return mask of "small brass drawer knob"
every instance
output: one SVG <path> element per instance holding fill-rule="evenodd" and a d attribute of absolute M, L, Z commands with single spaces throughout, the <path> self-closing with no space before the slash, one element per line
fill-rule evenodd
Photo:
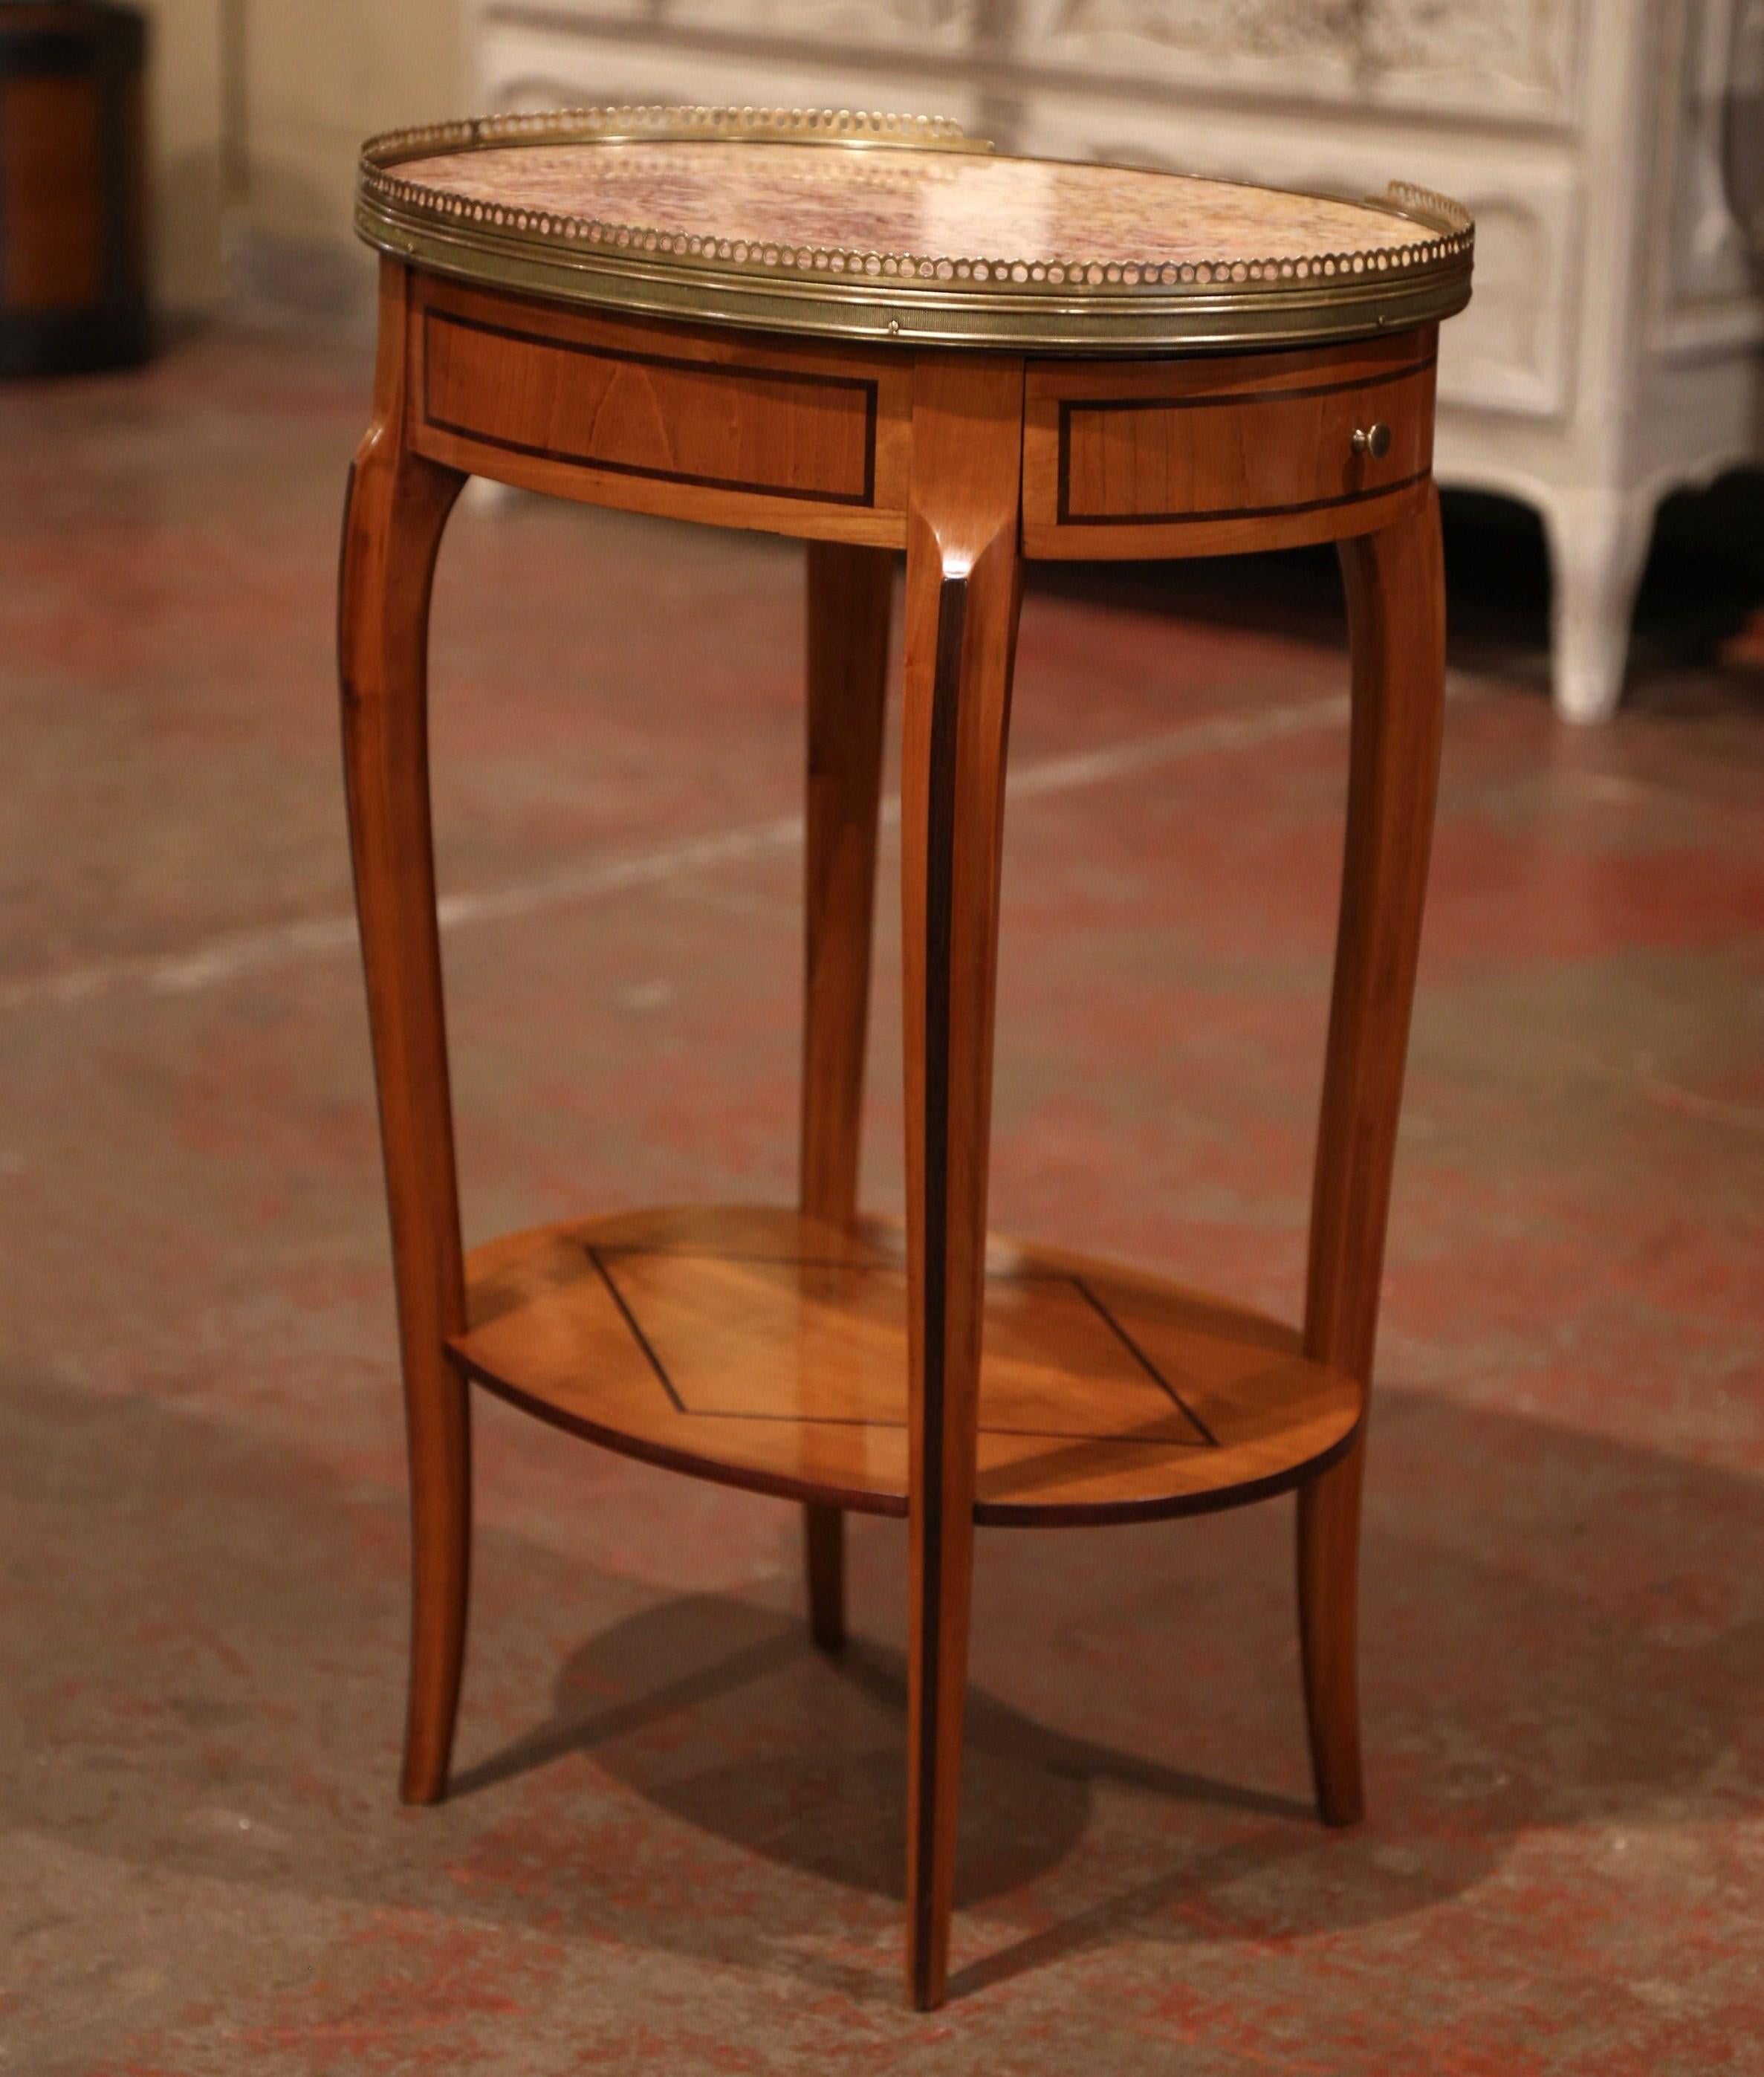
<path fill-rule="evenodd" d="M 1392 443 L 1392 433 L 1388 424 L 1375 422 L 1367 428 L 1356 429 L 1352 436 L 1352 447 L 1356 456 L 1381 460 L 1388 454 Z"/>

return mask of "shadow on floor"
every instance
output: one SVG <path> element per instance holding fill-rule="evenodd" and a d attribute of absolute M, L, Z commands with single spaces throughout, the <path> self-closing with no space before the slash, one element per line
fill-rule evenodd
<path fill-rule="evenodd" d="M 3 1437 L 17 1579 L 3 1616 L 5 1682 L 26 1764 L 0 1776 L 9 1823 L 152 1868 L 173 1913 L 180 1877 L 221 1875 L 384 1904 L 419 1905 L 789 1972 L 868 1998 L 895 1995 L 873 1957 L 896 1937 L 904 1818 L 903 1679 L 897 1648 L 860 1639 L 836 1663 L 811 1651 L 793 1610 L 730 1596 L 665 1596 L 498 1533 L 485 1536 L 457 1795 L 435 1812 L 398 1812 L 391 1802 L 404 1646 L 402 1499 L 379 1488 L 351 1496 L 301 1455 L 144 1399 L 106 1401 L 19 1386 L 6 1396 Z M 982 1670 L 972 1694 L 964 1792 L 961 1902 L 983 1920 L 992 1950 L 958 1976 L 960 1992 L 1121 1939 L 1288 1938 L 1421 1912 L 1487 1878 L 1522 1832 L 1721 1815 L 1760 1803 L 1755 1698 L 1764 1681 L 1764 1626 L 1741 1590 L 1764 1565 L 1764 1492 L 1739 1476 L 1430 1393 L 1387 1392 L 1377 1431 L 1367 1555 L 1366 1666 L 1372 1823 L 1351 1835 L 1325 1833 L 1297 1793 L 1303 1748 L 1291 1642 L 1288 1505 L 1155 1529 L 985 1537 L 977 1618 L 985 1665 L 1021 1664 L 1051 1707 L 1030 1709 Z M 519 1721 L 551 1650 L 539 1620 L 578 1607 L 591 1632 L 556 1671 L 548 1715 Z M 859 1524 L 859 1632 L 900 1555 L 895 1525 Z M 631 1467 L 618 1506 L 666 1505 L 660 1476 Z M 252 1813 L 251 1861 L 214 1812 Z"/>
<path fill-rule="evenodd" d="M 1678 712 L 1686 689 L 1676 681 L 1675 667 L 1709 665 L 1754 620 L 1764 596 L 1764 472 L 1737 471 L 1704 491 L 1679 493 L 1662 504 L 1635 610 L 1632 700 Z M 1029 566 L 1029 589 L 1254 633 L 1276 627 L 1288 638 L 1345 647 L 1345 612 L 1333 546 L 1257 556 L 1134 564 L 1041 564 Z M 1535 511 L 1511 498 L 1450 489 L 1442 497 L 1450 601 L 1450 663 L 1459 670 L 1494 674 L 1509 682 L 1547 689 L 1550 578 L 1543 527 Z"/>

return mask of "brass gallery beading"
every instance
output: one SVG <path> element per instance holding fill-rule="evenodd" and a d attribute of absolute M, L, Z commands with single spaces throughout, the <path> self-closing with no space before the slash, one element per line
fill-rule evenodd
<path fill-rule="evenodd" d="M 614 107 L 497 117 L 401 130 L 371 139 L 363 150 L 357 183 L 356 227 L 372 245 L 422 267 L 544 295 L 647 314 L 828 336 L 1037 352 L 1193 350 L 1253 343 L 1313 343 L 1400 329 L 1449 317 L 1468 301 L 1475 232 L 1469 214 L 1450 199 L 1400 182 L 1366 204 L 1429 234 L 1404 246 L 1295 259 L 1228 254 L 1194 263 L 1027 260 L 993 256 L 880 253 L 707 237 L 483 201 L 401 179 L 397 167 L 417 159 L 528 145 L 748 141 L 828 148 L 991 153 L 946 119 L 801 110 Z"/>

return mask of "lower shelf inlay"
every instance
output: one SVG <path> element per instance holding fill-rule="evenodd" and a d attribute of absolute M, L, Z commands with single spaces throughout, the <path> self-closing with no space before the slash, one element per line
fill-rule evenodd
<path fill-rule="evenodd" d="M 900 1230 L 867 1220 L 851 1233 L 779 1209 L 722 1208 L 636 1213 L 543 1228 L 477 1249 L 468 1262 L 468 1328 L 452 1351 L 468 1376 L 535 1413 L 629 1454 L 722 1482 L 877 1513 L 905 1514 L 907 1505 L 906 1276 Z M 1345 1449 L 1359 1422 L 1363 1395 L 1353 1380 L 1301 1357 L 1294 1330 L 1262 1317 L 1138 1273 L 1038 1248 L 994 1242 L 989 1261 L 980 1395 L 976 1521 L 1022 1525 L 1136 1519 L 1225 1506 L 1295 1484 Z"/>

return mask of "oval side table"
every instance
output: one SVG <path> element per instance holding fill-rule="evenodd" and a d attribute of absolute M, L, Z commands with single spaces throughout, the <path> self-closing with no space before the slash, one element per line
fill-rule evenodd
<path fill-rule="evenodd" d="M 1437 324 L 1468 298 L 1472 230 L 1454 204 L 1407 188 L 1365 205 L 1143 173 L 997 157 L 940 121 L 797 112 L 610 110 L 460 123 L 374 139 L 363 156 L 357 224 L 383 254 L 375 414 L 352 472 L 340 579 L 340 668 L 351 830 L 390 1206 L 411 1465 L 414 1612 L 403 1795 L 421 1803 L 445 1793 L 463 1655 L 471 1519 L 468 1397 L 473 1383 L 563 1429 L 673 1470 L 802 1501 L 812 1634 L 829 1650 L 842 1638 L 842 1511 L 906 1517 L 910 1546 L 908 1987 L 922 2008 L 945 1995 L 975 1525 L 1048 1527 L 1174 1517 L 1296 1490 L 1303 1675 L 1319 1805 L 1330 1823 L 1362 1813 L 1354 1609 L 1365 1417 L 1441 737 L 1443 608 L 1437 499 L 1430 475 Z M 427 796 L 425 659 L 431 573 L 449 507 L 470 473 L 590 503 L 801 536 L 808 544 L 807 938 L 800 1208 L 626 1211 L 506 1237 L 462 1257 Z M 988 1160 L 1004 773 L 1020 580 L 1024 560 L 1210 555 L 1337 541 L 1349 604 L 1353 692 L 1345 867 L 1301 1328 L 1105 1263 L 987 1240 Z M 857 1171 L 891 585 L 906 552 L 901 826 L 908 1200 L 904 1231 L 859 1214 Z"/>

